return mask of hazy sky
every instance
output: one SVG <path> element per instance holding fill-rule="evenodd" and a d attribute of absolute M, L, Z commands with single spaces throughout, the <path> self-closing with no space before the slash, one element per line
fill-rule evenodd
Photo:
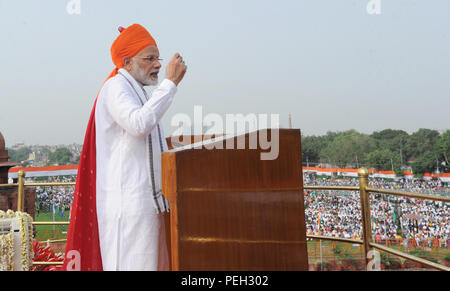
<path fill-rule="evenodd" d="M 0 58 L 3 68 L 0 73 L 0 130 L 6 138 L 7 147 L 21 141 L 27 144 L 55 144 L 82 143 L 93 101 L 102 83 L 114 67 L 110 55 L 110 46 L 118 34 L 117 27 L 140 23 L 148 29 L 157 41 L 164 66 L 175 52 L 181 52 L 188 65 L 188 71 L 163 122 L 167 136 L 177 127 L 170 127 L 171 118 L 179 112 L 193 116 L 194 105 L 202 105 L 204 114 L 269 113 L 280 114 L 281 124 L 287 126 L 288 112 L 292 114 L 293 126 L 308 135 L 352 129 L 367 133 L 388 128 L 403 129 L 410 133 L 420 128 L 450 129 L 450 0 L 381 0 L 381 15 L 367 14 L 368 0 L 294 0 L 290 1 L 242 0 L 137 1 L 80 0 L 81 14 L 69 14 L 65 7 L 70 0 L 0 0 L 0 21 L 1 35 Z M 165 77 L 162 69 L 159 78 Z"/>

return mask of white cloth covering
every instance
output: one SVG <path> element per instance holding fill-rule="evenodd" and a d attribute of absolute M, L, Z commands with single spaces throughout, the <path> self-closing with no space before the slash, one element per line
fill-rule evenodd
<path fill-rule="evenodd" d="M 172 81 L 165 79 L 154 91 L 149 101 L 142 86 L 124 69 L 120 69 L 118 74 L 105 83 L 98 96 L 95 114 L 96 134 L 96 162 L 97 166 L 96 183 L 96 203 L 103 270 L 168 270 L 168 255 L 165 239 L 164 217 L 155 210 L 150 170 L 148 145 L 150 133 L 153 146 L 154 189 L 161 190 L 161 157 L 160 140 L 164 151 L 168 150 L 161 125 L 161 138 L 158 132 L 158 124 L 172 102 L 177 89 Z"/>

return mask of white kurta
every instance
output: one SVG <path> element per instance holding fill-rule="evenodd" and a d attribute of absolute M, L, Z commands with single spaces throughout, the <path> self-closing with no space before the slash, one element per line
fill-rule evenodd
<path fill-rule="evenodd" d="M 153 186 L 151 181 L 148 145 L 148 137 L 151 133 L 153 149 L 153 162 L 155 189 L 161 190 L 161 157 L 160 140 L 164 151 L 168 149 L 161 126 L 161 136 L 159 136 L 157 126 L 172 102 L 177 89 L 172 81 L 165 79 L 153 93 L 150 100 L 141 86 L 125 69 L 120 69 L 119 74 L 105 82 L 98 96 L 95 114 L 96 136 L 96 163 L 97 167 L 96 186 L 96 201 L 101 255 L 104 270 L 168 270 L 168 256 L 165 239 L 164 221 L 162 215 L 157 213 L 153 199 Z"/>

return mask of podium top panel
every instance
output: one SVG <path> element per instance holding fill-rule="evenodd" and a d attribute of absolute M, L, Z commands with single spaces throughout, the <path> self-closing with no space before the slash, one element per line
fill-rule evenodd
<path fill-rule="evenodd" d="M 167 152 L 178 152 L 195 149 L 211 149 L 215 148 L 219 150 L 218 146 L 225 143 L 224 147 L 220 149 L 246 149 L 244 148 L 240 148 L 235 145 L 233 148 L 228 148 L 226 145 L 234 139 L 235 141 L 241 138 L 256 136 L 258 142 L 256 146 L 261 146 L 261 141 L 267 143 L 274 143 L 271 139 L 272 133 L 276 133 L 279 137 L 287 135 L 296 135 L 301 136 L 300 129 L 269 128 L 265 129 L 261 129 L 231 136 L 214 134 L 210 135 L 193 135 L 175 136 L 167 138 L 168 143 L 177 145 Z M 191 141 L 186 143 L 186 139 L 190 139 Z"/>
<path fill-rule="evenodd" d="M 242 191 L 260 189 L 267 191 L 284 189 L 288 190 L 301 189 L 301 137 L 299 129 L 273 129 L 271 130 L 260 130 L 233 137 L 222 136 L 208 141 L 199 142 L 171 150 L 162 154 L 163 172 L 171 173 L 171 179 L 176 179 L 178 191 L 225 191 Z"/>

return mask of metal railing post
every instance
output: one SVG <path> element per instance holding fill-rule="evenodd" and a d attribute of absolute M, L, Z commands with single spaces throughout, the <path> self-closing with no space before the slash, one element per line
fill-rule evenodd
<path fill-rule="evenodd" d="M 370 245 L 372 238 L 370 207 L 369 192 L 365 191 L 368 186 L 368 170 L 365 168 L 360 168 L 358 171 L 360 192 L 360 196 L 362 216 L 362 221 L 363 241 L 365 260 L 365 271 L 369 263 L 368 254 L 371 248 Z"/>
<path fill-rule="evenodd" d="M 22 170 L 21 169 L 18 173 L 18 187 L 17 206 L 17 211 L 24 212 L 25 197 L 24 192 L 25 176 L 25 172 Z"/>

